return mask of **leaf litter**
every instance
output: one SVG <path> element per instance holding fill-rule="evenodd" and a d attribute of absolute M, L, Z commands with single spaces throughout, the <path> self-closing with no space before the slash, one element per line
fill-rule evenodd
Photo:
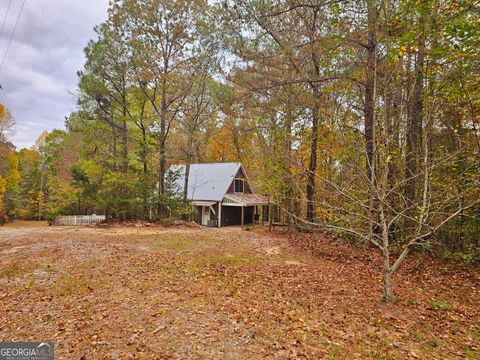
<path fill-rule="evenodd" d="M 414 254 L 394 278 L 398 300 L 392 305 L 381 302 L 381 259 L 375 250 L 336 242 L 316 234 L 271 234 L 260 228 L 246 233 L 237 228 L 209 229 L 182 226 L 173 228 L 150 227 L 134 228 L 117 227 L 107 228 L 28 228 L 19 236 L 8 236 L 8 228 L 0 233 L 0 339 L 4 341 L 53 340 L 59 358 L 102 359 L 130 358 L 147 359 L 233 359 L 406 358 L 444 359 L 449 358 L 477 358 L 480 351 L 479 296 L 479 273 L 457 268 L 425 255 Z"/>

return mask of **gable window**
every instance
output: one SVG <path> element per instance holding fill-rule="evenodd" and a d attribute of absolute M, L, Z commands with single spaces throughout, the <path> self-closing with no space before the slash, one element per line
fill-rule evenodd
<path fill-rule="evenodd" d="M 234 192 L 237 193 L 244 193 L 244 180 L 242 179 L 235 179 L 234 182 Z"/>

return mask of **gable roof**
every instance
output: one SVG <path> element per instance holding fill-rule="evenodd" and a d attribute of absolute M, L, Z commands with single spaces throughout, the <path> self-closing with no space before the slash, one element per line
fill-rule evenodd
<path fill-rule="evenodd" d="M 207 164 L 191 164 L 190 168 L 187 198 L 189 200 L 204 200 L 221 201 L 224 197 L 238 172 L 242 167 L 241 163 L 209 163 Z M 185 174 L 185 165 L 172 165 L 168 171 L 178 172 L 178 176 L 175 181 L 175 187 L 179 193 L 183 193 Z"/>

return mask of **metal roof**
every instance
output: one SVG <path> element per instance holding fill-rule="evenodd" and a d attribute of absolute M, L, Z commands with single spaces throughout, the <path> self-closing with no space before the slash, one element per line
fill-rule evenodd
<path fill-rule="evenodd" d="M 221 201 L 227 192 L 229 187 L 242 165 L 239 163 L 210 163 L 208 164 L 191 164 L 190 169 L 187 196 L 188 200 L 202 200 Z M 172 165 L 168 171 L 178 172 L 178 176 L 175 181 L 175 187 L 179 193 L 183 193 L 185 173 L 185 165 Z"/>

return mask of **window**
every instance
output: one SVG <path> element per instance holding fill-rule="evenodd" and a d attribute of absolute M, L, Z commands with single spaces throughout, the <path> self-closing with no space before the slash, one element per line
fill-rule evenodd
<path fill-rule="evenodd" d="M 244 180 L 242 179 L 235 179 L 234 182 L 234 192 L 237 193 L 244 193 Z"/>

